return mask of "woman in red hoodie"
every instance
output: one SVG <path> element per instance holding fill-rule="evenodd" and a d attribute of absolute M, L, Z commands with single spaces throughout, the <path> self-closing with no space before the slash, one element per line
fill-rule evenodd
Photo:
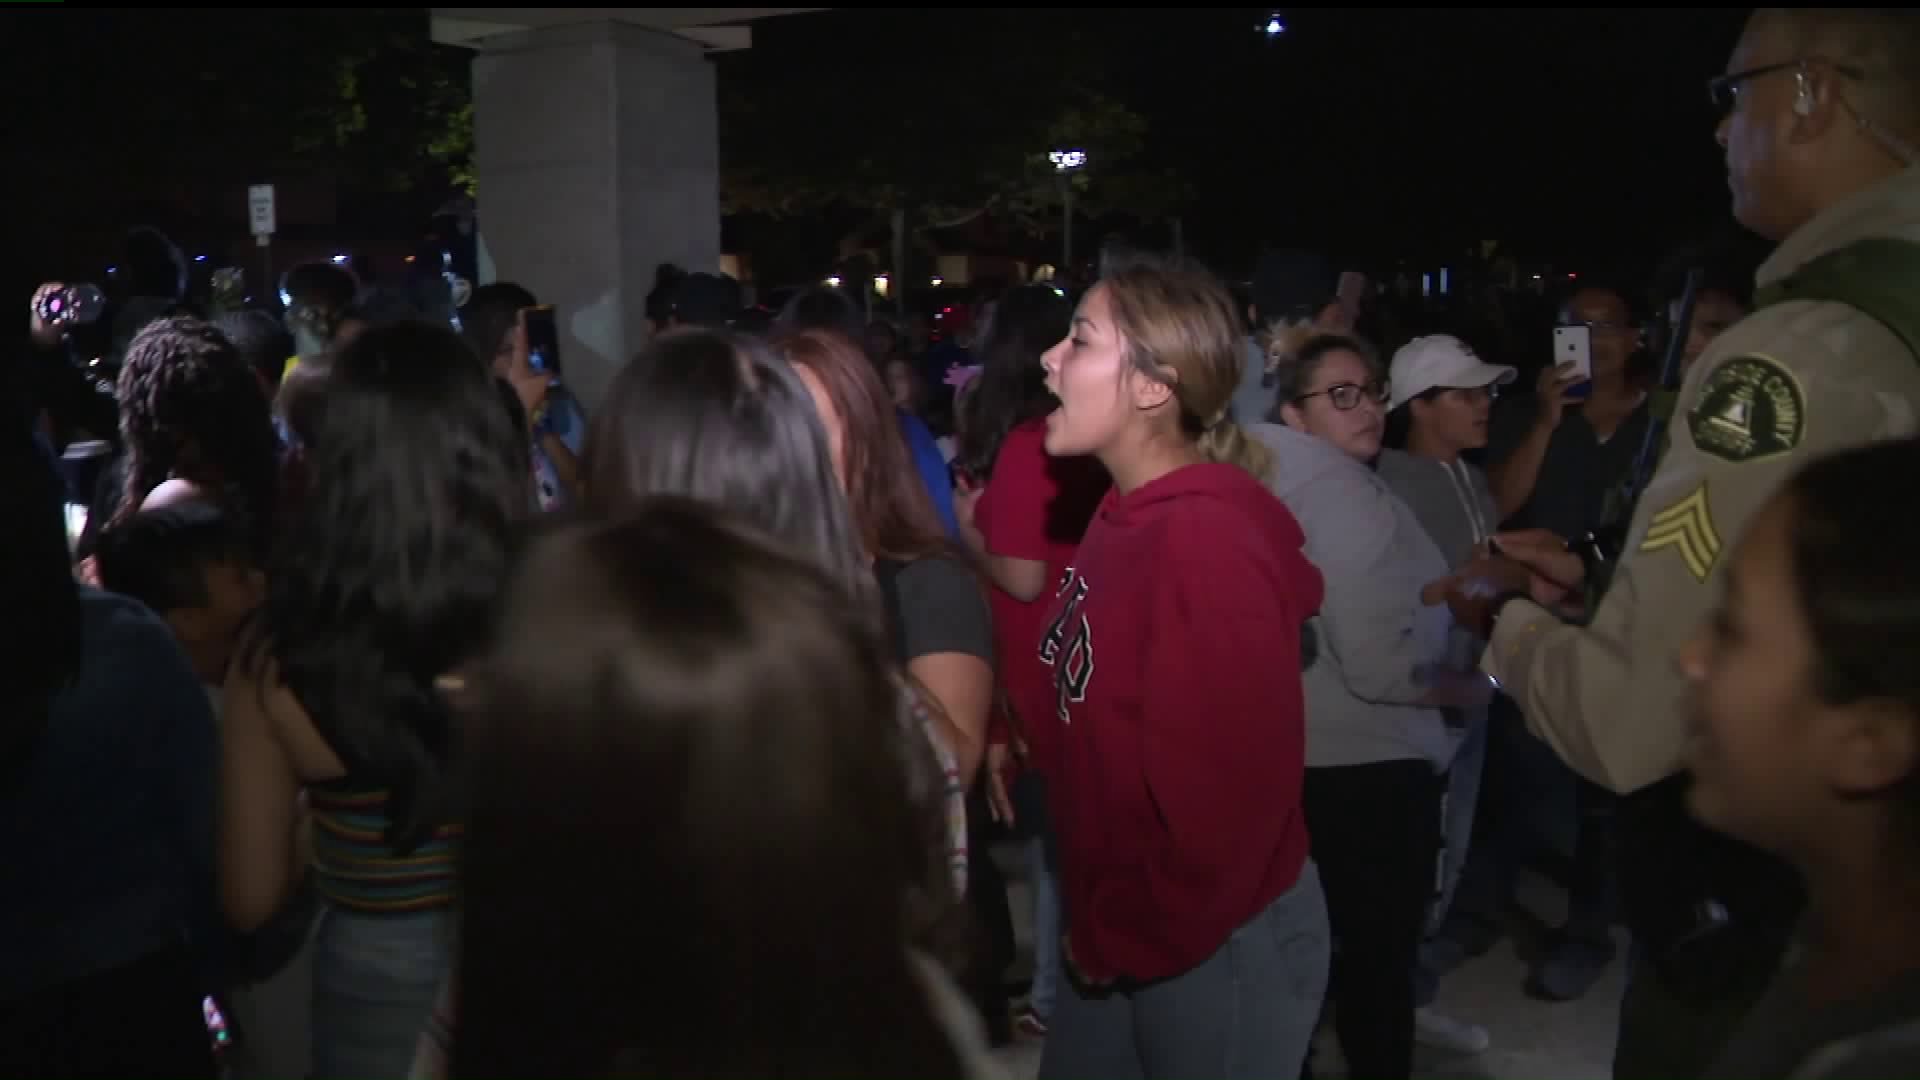
<path fill-rule="evenodd" d="M 1182 264 L 1141 259 L 1112 269 L 1081 301 L 1070 334 L 1041 360 L 1060 406 L 1046 418 L 1046 451 L 1057 456 L 1096 456 L 1114 479 L 1059 590 L 1039 650 L 1057 685 L 1058 775 L 1049 796 L 1059 834 L 1071 988 L 1060 996 L 1039 1071 L 1043 1080 L 1124 1080 L 1135 1077 L 1297 1077 L 1325 992 L 1330 931 L 1300 803 L 1304 752 L 1301 627 L 1321 603 L 1322 581 L 1303 553 L 1303 531 L 1262 481 L 1270 459 L 1226 417 L 1245 351 L 1234 303 L 1215 277 Z"/>

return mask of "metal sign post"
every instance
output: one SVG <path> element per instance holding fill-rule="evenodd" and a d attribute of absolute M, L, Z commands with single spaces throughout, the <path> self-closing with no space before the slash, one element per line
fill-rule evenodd
<path fill-rule="evenodd" d="M 272 294 L 277 295 L 277 285 L 274 280 L 272 264 L 271 241 L 277 225 L 274 186 L 269 183 L 249 186 L 248 195 L 249 214 L 251 230 L 262 253 L 264 287 Z"/>

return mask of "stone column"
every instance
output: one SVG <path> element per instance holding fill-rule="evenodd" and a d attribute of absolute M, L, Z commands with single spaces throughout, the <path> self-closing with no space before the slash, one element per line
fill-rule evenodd
<path fill-rule="evenodd" d="M 522 31 L 487 38 L 473 68 L 478 221 L 495 278 L 520 283 L 557 308 L 562 334 L 562 367 L 569 384 L 591 410 L 618 369 L 646 343 L 644 302 L 658 264 L 665 261 L 711 273 L 720 259 L 719 166 L 715 75 L 700 45 L 675 36 L 610 20 Z"/>

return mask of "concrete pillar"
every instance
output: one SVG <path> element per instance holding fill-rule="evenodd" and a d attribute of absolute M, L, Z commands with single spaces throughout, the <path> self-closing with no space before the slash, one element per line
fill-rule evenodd
<path fill-rule="evenodd" d="M 615 373 L 646 341 L 644 302 L 658 264 L 668 260 L 693 270 L 714 271 L 720 259 L 718 122 L 714 72 L 699 43 L 620 22 L 600 21 L 532 29 L 487 38 L 473 66 L 478 221 L 496 278 L 520 283 L 557 308 L 562 334 L 562 366 L 568 383 L 591 410 Z"/>

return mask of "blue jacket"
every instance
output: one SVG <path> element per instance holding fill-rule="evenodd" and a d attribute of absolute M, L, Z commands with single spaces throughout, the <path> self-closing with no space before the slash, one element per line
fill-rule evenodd
<path fill-rule="evenodd" d="M 953 501 L 952 481 L 946 461 L 929 428 L 917 416 L 900 409 L 898 414 L 915 466 L 927 488 L 943 524 L 950 536 L 957 537 L 959 532 Z"/>

